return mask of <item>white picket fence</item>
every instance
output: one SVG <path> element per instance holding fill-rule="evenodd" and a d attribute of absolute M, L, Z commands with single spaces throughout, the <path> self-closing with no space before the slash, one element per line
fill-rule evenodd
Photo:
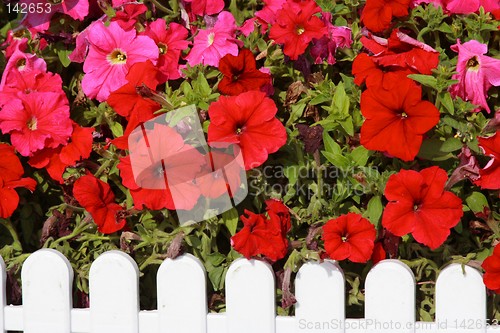
<path fill-rule="evenodd" d="M 42 249 L 29 256 L 22 268 L 22 306 L 6 306 L 5 285 L 5 266 L 0 257 L 1 281 L 0 301 L 4 309 L 0 314 L 0 333 L 10 330 L 31 333 L 255 333 L 293 333 L 386 332 L 395 333 L 426 332 L 461 333 L 500 332 L 499 328 L 486 321 L 486 293 L 481 274 L 471 267 L 453 264 L 444 269 L 438 277 L 436 288 L 436 322 L 415 322 L 415 280 L 410 268 L 396 260 L 383 260 L 368 273 L 365 286 L 365 319 L 345 319 L 345 282 L 342 270 L 333 262 L 310 262 L 301 267 L 295 282 L 296 305 L 294 317 L 276 316 L 274 275 L 269 265 L 261 261 L 240 259 L 232 264 L 226 276 L 226 313 L 207 314 L 206 275 L 203 265 L 193 256 L 186 254 L 174 260 L 166 259 L 159 269 L 157 277 L 158 307 L 153 311 L 140 311 L 138 289 L 139 272 L 136 263 L 127 255 L 119 251 L 107 251 L 93 263 L 90 270 L 90 309 L 72 309 L 72 289 L 73 271 L 67 259 L 56 250 Z"/>

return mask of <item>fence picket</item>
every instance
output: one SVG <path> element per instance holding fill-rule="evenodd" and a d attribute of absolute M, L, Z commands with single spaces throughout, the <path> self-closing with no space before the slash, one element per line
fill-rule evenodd
<path fill-rule="evenodd" d="M 270 266 L 262 261 L 256 260 L 249 260 L 241 258 L 233 262 L 226 275 L 226 303 L 227 333 L 275 333 L 275 327 L 276 323 L 275 316 L 275 296 L 274 275 Z"/>
<path fill-rule="evenodd" d="M 0 304 L 2 311 L 0 311 L 0 333 L 5 333 L 5 318 L 4 320 L 5 315 L 3 310 L 6 306 L 6 267 L 4 261 L 2 257 L 0 257 Z"/>
<path fill-rule="evenodd" d="M 201 262 L 195 256 L 188 254 L 179 257 L 174 260 L 170 259 L 165 260 L 160 267 L 157 274 L 158 310 L 160 332 L 193 333 L 207 333 L 207 310 L 206 287 L 206 279 L 205 270 Z"/>
<path fill-rule="evenodd" d="M 319 328 L 324 333 L 334 332 L 339 333 L 344 332 L 345 322 L 345 285 L 343 273 L 341 269 L 336 263 L 329 261 L 322 262 L 324 263 L 312 262 L 307 263 L 302 266 L 297 274 L 295 282 L 295 294 L 297 301 L 295 308 L 295 332 L 308 333 L 318 332 Z"/>
<path fill-rule="evenodd" d="M 139 322 L 138 318 L 139 308 L 138 280 L 139 272 L 137 265 L 131 257 L 124 253 L 119 251 L 113 250 L 100 255 L 94 262 L 91 267 L 89 275 L 90 309 L 91 333 L 139 333 Z"/>
<path fill-rule="evenodd" d="M 413 274 L 409 267 L 400 261 L 394 260 L 383 260 L 372 268 L 366 277 L 365 288 L 365 321 L 368 332 L 373 333 L 377 332 L 390 333 L 407 333 L 414 332 L 415 314 L 415 279 Z"/>
<path fill-rule="evenodd" d="M 438 330 L 444 330 L 448 333 L 482 333 L 486 332 L 486 291 L 483 283 L 481 274 L 474 268 L 467 266 L 463 266 L 459 264 L 452 264 L 441 271 L 438 277 L 436 285 L 435 301 L 436 311 L 436 319 Z"/>
<path fill-rule="evenodd" d="M 51 249 L 41 249 L 30 255 L 26 260 L 23 265 L 21 273 L 22 285 L 23 319 L 24 332 L 29 333 L 71 333 L 71 326 L 72 288 L 73 275 L 73 271 L 71 266 L 67 259 L 59 252 Z"/>

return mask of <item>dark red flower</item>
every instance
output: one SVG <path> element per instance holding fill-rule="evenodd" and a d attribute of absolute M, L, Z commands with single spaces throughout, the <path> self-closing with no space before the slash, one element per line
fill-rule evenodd
<path fill-rule="evenodd" d="M 77 123 L 73 122 L 73 132 L 71 136 L 71 141 L 65 146 L 60 146 L 54 149 L 49 148 L 36 152 L 29 160 L 30 165 L 38 169 L 45 168 L 52 178 L 62 184 L 64 182 L 63 173 L 68 166 L 75 166 L 76 162 L 89 157 L 92 150 L 93 135 L 94 128 L 81 127 Z"/>
<path fill-rule="evenodd" d="M 366 149 L 382 151 L 405 161 L 412 161 L 419 151 L 422 143 L 424 134 L 435 126 L 439 121 L 440 115 L 438 109 L 430 102 L 421 100 L 421 87 L 404 75 L 396 73 L 387 73 L 384 77 L 384 81 L 388 80 L 392 85 L 392 89 L 388 90 L 381 86 L 371 87 L 361 94 L 361 112 L 366 119 L 361 128 L 361 143 Z"/>
<path fill-rule="evenodd" d="M 435 166 L 424 169 L 419 172 L 411 170 L 402 170 L 397 174 L 392 175 L 387 182 L 384 194 L 389 201 L 383 213 L 382 222 L 383 226 L 393 234 L 397 236 L 401 236 L 411 233 L 416 241 L 425 245 L 432 249 L 436 249 L 444 243 L 450 233 L 450 229 L 456 226 L 463 214 L 461 199 L 451 192 L 443 190 L 448 177 L 445 170 Z"/>
<path fill-rule="evenodd" d="M 242 229 L 231 238 L 231 244 L 235 250 L 242 254 L 249 259 L 258 255 L 262 255 L 274 261 L 281 259 L 287 254 L 288 240 L 283 236 L 280 221 L 277 215 L 271 215 L 268 219 L 262 214 L 256 214 L 245 209 L 245 214 L 240 217 L 244 225 Z"/>
<path fill-rule="evenodd" d="M 269 83 L 271 76 L 258 70 L 256 67 L 256 62 L 254 56 L 250 50 L 246 49 L 241 49 L 237 57 L 227 53 L 219 62 L 219 70 L 224 75 L 218 86 L 220 92 L 227 95 L 237 95 L 243 92 L 253 90 L 261 90 L 262 87 Z"/>
<path fill-rule="evenodd" d="M 211 104 L 208 111 L 210 118 L 210 124 L 208 128 L 208 141 L 218 143 L 234 143 L 240 146 L 245 164 L 245 169 L 248 170 L 257 167 L 267 160 L 269 154 L 275 152 L 286 143 L 287 137 L 286 131 L 283 125 L 275 116 L 277 109 L 274 101 L 266 96 L 265 93 L 256 91 L 249 91 L 236 96 L 229 97 L 221 96 L 218 101 Z"/>
<path fill-rule="evenodd" d="M 22 178 L 24 171 L 21 163 L 15 152 L 14 147 L 10 146 L 6 144 L 0 143 L 0 155 L 2 159 L 2 163 L 0 163 L 0 218 L 7 218 L 11 216 L 19 204 L 19 197 L 15 189 L 16 188 L 23 187 L 28 189 L 33 192 L 37 183 L 33 178 Z"/>
<path fill-rule="evenodd" d="M 479 179 L 475 181 L 475 184 L 483 188 L 488 189 L 500 189 L 500 130 L 497 130 L 493 136 L 487 138 L 481 137 L 478 138 L 480 146 L 484 152 L 484 154 L 490 156 L 492 158 L 485 167 L 479 170 Z"/>
<path fill-rule="evenodd" d="M 383 245 L 382 241 L 376 241 L 374 245 L 374 249 L 371 257 L 371 261 L 375 264 L 387 258 L 387 254 L 383 246 Z"/>
<path fill-rule="evenodd" d="M 389 27 L 393 17 L 402 17 L 408 15 L 408 10 L 411 0 L 367 0 L 361 15 L 361 20 L 368 29 L 374 32 L 381 32 Z"/>
<path fill-rule="evenodd" d="M 485 259 L 481 267 L 485 270 L 485 274 L 483 276 L 483 281 L 487 288 L 493 290 L 495 293 L 500 294 L 500 244 L 497 244 L 494 249 L 492 255 Z"/>
<path fill-rule="evenodd" d="M 115 196 L 109 185 L 94 176 L 89 174 L 81 177 L 75 181 L 73 189 L 73 195 L 83 208 L 89 212 L 98 228 L 99 231 L 106 234 L 112 233 L 122 229 L 126 223 L 125 219 L 118 217 L 117 213 L 123 211 L 123 207 L 115 202 Z"/>
<path fill-rule="evenodd" d="M 309 44 L 314 38 L 319 39 L 328 33 L 328 29 L 320 18 L 313 14 L 321 12 L 321 8 L 313 0 L 309 0 L 300 2 L 296 2 L 292 0 L 288 0 L 283 4 L 282 9 L 277 12 L 276 17 L 276 21 L 271 28 L 269 37 L 277 42 L 284 45 L 283 53 L 291 58 L 289 59 L 296 60 L 304 52 Z"/>
<path fill-rule="evenodd" d="M 348 259 L 353 262 L 361 263 L 365 263 L 371 258 L 374 246 L 376 235 L 376 231 L 374 225 L 364 218 L 359 214 L 349 213 L 327 221 L 323 228 L 323 237 L 325 250 L 331 259 L 342 261 Z"/>

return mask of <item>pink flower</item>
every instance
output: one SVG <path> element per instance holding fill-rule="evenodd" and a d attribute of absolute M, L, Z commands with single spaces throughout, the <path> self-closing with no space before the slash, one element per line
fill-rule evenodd
<path fill-rule="evenodd" d="M 60 145 L 65 145 L 72 133 L 72 125 L 69 115 L 69 107 L 67 98 L 64 94 L 51 92 L 33 92 L 26 95 L 21 95 L 5 104 L 0 115 L 0 129 L 5 134 L 10 132 L 12 144 L 22 156 L 30 156 L 37 151 L 46 148 L 55 148 Z"/>
<path fill-rule="evenodd" d="M 500 10 L 500 2 L 497 0 L 414 0 L 412 5 L 416 5 L 424 3 L 432 3 L 436 7 L 442 7 L 444 11 L 450 14 L 468 14 L 478 12 L 481 5 L 485 10 L 485 12 L 494 12 Z"/>
<path fill-rule="evenodd" d="M 109 96 L 110 92 L 115 90 L 127 83 L 125 77 L 131 65 L 138 62 L 144 62 L 150 59 L 155 65 L 158 58 L 158 48 L 152 39 L 146 36 L 136 36 L 136 30 L 127 31 L 123 30 L 117 22 L 111 22 L 107 28 L 101 21 L 97 21 L 88 32 L 87 38 L 89 45 L 89 51 L 83 67 L 85 75 L 82 81 L 82 87 L 84 92 L 88 97 L 103 101 Z"/>
<path fill-rule="evenodd" d="M 8 79 L 11 73 L 15 72 L 26 73 L 31 72 L 37 70 L 45 72 L 47 69 L 47 64 L 43 59 L 39 58 L 34 54 L 24 53 L 17 49 L 12 55 L 9 59 L 2 75 L 2 78 L 0 84 L 0 90 L 2 90 Z"/>
<path fill-rule="evenodd" d="M 157 66 L 160 71 L 158 77 L 161 83 L 165 82 L 168 80 L 174 80 L 180 78 L 179 61 L 182 51 L 186 49 L 190 44 L 187 40 L 188 34 L 188 30 L 181 25 L 176 23 L 169 23 L 168 28 L 165 19 L 157 19 L 148 25 L 144 34 L 154 40 L 159 50 L 159 56 Z"/>
<path fill-rule="evenodd" d="M 452 51 L 458 52 L 457 73 L 451 78 L 459 80 L 458 83 L 450 87 L 450 92 L 454 97 L 458 97 L 484 108 L 489 114 L 490 110 L 486 101 L 488 89 L 492 86 L 500 86 L 500 60 L 483 55 L 488 51 L 487 45 L 474 40 L 469 41 L 462 44 L 457 39 L 457 44 L 451 46 Z M 480 111 L 479 107 L 476 111 Z"/>
<path fill-rule="evenodd" d="M 223 0 L 183 0 L 191 5 L 191 12 L 196 15 L 202 16 L 207 15 L 213 15 L 218 13 L 222 11 L 225 5 Z"/>
<path fill-rule="evenodd" d="M 200 30 L 194 39 L 194 45 L 189 54 L 186 58 L 190 66 L 194 66 L 200 64 L 209 65 L 217 67 L 221 58 L 229 53 L 234 56 L 238 56 L 238 42 L 235 38 L 236 24 L 234 17 L 231 13 L 224 11 L 219 14 L 218 19 L 213 28 L 210 29 Z"/>
<path fill-rule="evenodd" d="M 311 55 L 315 60 L 315 64 L 320 64 L 325 58 L 328 64 L 335 64 L 335 54 L 338 47 L 343 48 L 348 48 L 352 46 L 351 28 L 335 26 L 331 23 L 332 18 L 332 14 L 330 13 L 323 12 L 321 17 L 328 30 L 327 34 L 318 40 L 314 40 L 310 51 Z"/>
<path fill-rule="evenodd" d="M 57 13 L 63 13 L 73 18 L 73 19 L 82 21 L 88 14 L 89 10 L 89 4 L 88 0 L 63 0 L 59 2 L 55 2 L 46 0 L 21 0 L 20 3 L 26 3 L 29 9 L 30 4 L 36 9 L 41 8 L 45 9 L 40 12 L 38 11 L 28 12 L 22 23 L 29 27 L 35 32 L 48 30 L 52 16 Z M 46 9 L 50 7 L 50 11 Z"/>

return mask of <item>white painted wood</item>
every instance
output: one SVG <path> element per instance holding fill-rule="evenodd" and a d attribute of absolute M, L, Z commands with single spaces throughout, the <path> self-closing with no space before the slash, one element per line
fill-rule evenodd
<path fill-rule="evenodd" d="M 441 271 L 438 277 L 436 285 L 435 303 L 436 309 L 436 320 L 439 331 L 445 331 L 448 333 L 482 333 L 486 332 L 486 290 L 483 283 L 481 274 L 475 269 L 471 267 L 458 264 L 451 264 Z"/>
<path fill-rule="evenodd" d="M 275 333 L 275 296 L 274 275 L 270 265 L 262 261 L 240 258 L 233 262 L 226 275 L 226 299 L 227 333 Z"/>
<path fill-rule="evenodd" d="M 119 251 L 114 250 L 106 252 L 98 257 L 92 265 L 89 273 L 90 313 L 91 333 L 135 333 L 139 332 L 139 321 L 138 317 L 139 309 L 139 300 L 138 285 L 139 271 L 137 265 L 134 260 L 124 253 Z"/>
<path fill-rule="evenodd" d="M 6 306 L 6 269 L 4 261 L 2 257 L 0 257 L 0 305 L 2 309 Z M 5 316 L 4 311 L 0 311 L 0 332 L 3 333 L 6 331 L 4 329 L 5 325 Z"/>
<path fill-rule="evenodd" d="M 296 320 L 294 330 L 289 332 L 313 333 L 317 333 L 320 327 L 322 332 L 327 333 L 334 332 L 339 333 L 344 332 L 345 322 L 345 282 L 342 269 L 334 262 L 330 261 L 324 261 L 323 263 L 313 262 L 306 263 L 302 266 L 297 274 L 295 282 L 295 294 L 297 301 L 295 308 Z"/>
<path fill-rule="evenodd" d="M 195 257 L 189 254 L 185 254 L 175 259 L 166 259 L 161 265 L 157 274 L 157 281 L 159 325 L 160 332 L 191 333 L 206 333 L 207 327 L 206 321 L 207 313 L 206 280 L 205 270 L 203 264 Z"/>
<path fill-rule="evenodd" d="M 90 312 L 88 308 L 77 308 L 71 310 L 71 329 L 72 333 L 86 333 L 90 332 Z"/>
<path fill-rule="evenodd" d="M 8 305 L 4 308 L 4 312 L 5 324 L 4 329 L 7 331 L 22 331 L 24 330 L 23 323 L 23 306 L 20 306 Z"/>
<path fill-rule="evenodd" d="M 380 262 L 371 269 L 366 278 L 365 285 L 365 316 L 367 332 L 374 333 L 413 333 L 415 320 L 415 280 L 414 275 L 409 267 L 400 261 L 389 259 Z"/>
<path fill-rule="evenodd" d="M 30 255 L 24 263 L 21 271 L 24 330 L 27 333 L 69 333 L 71 329 L 72 287 L 73 275 L 73 271 L 71 266 L 67 259 L 59 252 L 51 249 L 41 249 Z"/>

